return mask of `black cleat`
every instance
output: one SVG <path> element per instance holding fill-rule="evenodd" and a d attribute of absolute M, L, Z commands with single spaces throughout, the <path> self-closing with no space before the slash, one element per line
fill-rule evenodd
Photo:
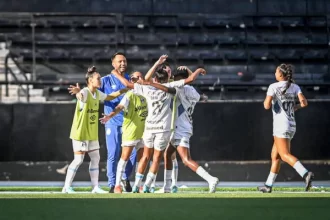
<path fill-rule="evenodd" d="M 116 187 L 112 186 L 111 185 L 109 192 L 110 193 L 114 193 L 114 188 Z"/>
<path fill-rule="evenodd" d="M 261 186 L 257 187 L 257 190 L 262 192 L 265 193 L 271 193 L 272 191 L 272 187 L 271 187 L 264 185 L 265 186 Z"/>
<path fill-rule="evenodd" d="M 312 172 L 308 172 L 305 176 L 304 178 L 305 180 L 306 185 L 305 187 L 305 191 L 309 191 L 310 187 L 311 187 L 312 181 L 314 178 L 314 174 Z"/>
<path fill-rule="evenodd" d="M 121 184 L 123 187 L 124 191 L 128 192 L 132 192 L 132 188 L 130 184 L 130 182 L 127 178 L 127 180 L 121 180 Z"/>

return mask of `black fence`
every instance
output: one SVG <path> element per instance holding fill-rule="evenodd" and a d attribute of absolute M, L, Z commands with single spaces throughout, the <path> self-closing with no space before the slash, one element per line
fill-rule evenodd
<path fill-rule="evenodd" d="M 250 160 L 260 160 L 269 159 L 272 145 L 272 116 L 271 111 L 265 111 L 261 102 L 218 102 L 216 103 L 199 103 L 196 107 L 194 115 L 194 135 L 191 140 L 191 154 L 197 160 L 209 161 Z M 0 134 L 1 148 L 0 161 L 70 161 L 72 157 L 72 146 L 69 137 L 75 104 L 20 104 L 0 105 Z M 330 121 L 330 102 L 313 102 L 309 104 L 308 108 L 298 111 L 296 115 L 297 123 L 297 131 L 292 143 L 292 152 L 300 159 L 309 160 L 330 159 L 330 153 L 329 149 L 330 143 L 328 128 Z M 101 160 L 105 162 L 106 154 L 104 127 L 100 125 L 99 132 L 101 151 Z M 102 105 L 100 113 L 104 110 Z"/>

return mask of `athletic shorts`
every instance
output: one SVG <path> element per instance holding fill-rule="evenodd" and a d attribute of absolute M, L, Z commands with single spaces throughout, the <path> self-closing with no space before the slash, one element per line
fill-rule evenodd
<path fill-rule="evenodd" d="M 273 136 L 280 138 L 290 139 L 290 140 L 294 137 L 295 133 L 295 131 L 274 131 L 273 134 Z"/>
<path fill-rule="evenodd" d="M 82 141 L 72 140 L 73 147 L 73 151 L 75 152 L 79 152 L 80 151 L 85 152 L 94 150 L 98 150 L 100 148 L 98 140 L 92 140 Z"/>
<path fill-rule="evenodd" d="M 171 137 L 171 143 L 176 149 L 179 146 L 183 147 L 190 148 L 190 141 L 189 143 L 191 135 L 189 134 L 182 134 L 176 133 L 174 132 Z"/>
<path fill-rule="evenodd" d="M 137 139 L 139 140 L 129 141 L 123 141 L 121 146 L 124 147 L 135 147 L 136 150 L 138 150 L 144 147 L 144 143 L 143 139 Z"/>
<path fill-rule="evenodd" d="M 146 147 L 150 148 L 154 148 L 155 150 L 162 151 L 166 149 L 170 140 L 171 132 L 169 131 L 165 131 L 167 132 L 155 133 L 151 133 L 145 132 L 143 136 L 143 140 Z"/>

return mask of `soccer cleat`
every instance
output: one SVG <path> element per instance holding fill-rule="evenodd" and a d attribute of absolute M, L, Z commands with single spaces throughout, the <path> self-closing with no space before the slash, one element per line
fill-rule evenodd
<path fill-rule="evenodd" d="M 171 193 L 177 193 L 178 191 L 178 187 L 176 186 L 172 186 L 171 189 Z"/>
<path fill-rule="evenodd" d="M 150 193 L 150 188 L 148 186 L 144 185 L 143 188 L 143 193 Z"/>
<path fill-rule="evenodd" d="M 217 184 L 219 183 L 219 179 L 215 177 L 214 177 L 212 181 L 209 182 L 209 193 L 215 193 Z"/>
<path fill-rule="evenodd" d="M 305 181 L 306 185 L 305 187 L 305 191 L 309 191 L 310 187 L 311 187 L 312 181 L 314 178 L 314 174 L 312 172 L 308 172 L 306 176 L 305 177 Z"/>
<path fill-rule="evenodd" d="M 73 189 L 72 187 L 66 187 L 68 188 L 63 187 L 62 192 L 63 193 L 68 193 L 69 194 L 76 193 Z"/>
<path fill-rule="evenodd" d="M 257 190 L 264 193 L 271 193 L 272 191 L 272 187 L 265 185 L 263 186 L 261 186 L 257 187 Z"/>
<path fill-rule="evenodd" d="M 132 193 L 139 193 L 140 192 L 139 187 L 135 186 L 133 186 L 132 191 Z"/>
<path fill-rule="evenodd" d="M 120 185 L 116 186 L 115 185 L 114 192 L 115 193 L 122 193 L 122 189 Z"/>
<path fill-rule="evenodd" d="M 151 187 L 150 189 L 150 193 L 155 193 L 155 187 Z"/>
<path fill-rule="evenodd" d="M 112 186 L 111 186 L 109 190 L 109 193 L 114 193 L 114 188 L 116 187 Z"/>
<path fill-rule="evenodd" d="M 101 194 L 108 193 L 106 191 L 102 190 L 99 186 L 95 186 L 92 191 L 92 193 Z"/>
<path fill-rule="evenodd" d="M 160 188 L 160 189 L 155 191 L 155 193 L 164 193 L 164 187 Z"/>
<path fill-rule="evenodd" d="M 130 181 L 128 180 L 121 180 L 121 184 L 123 187 L 124 191 L 128 192 L 132 192 L 132 188 L 130 184 Z"/>

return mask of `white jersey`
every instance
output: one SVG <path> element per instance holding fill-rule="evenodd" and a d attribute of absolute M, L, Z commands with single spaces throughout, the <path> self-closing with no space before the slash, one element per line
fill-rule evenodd
<path fill-rule="evenodd" d="M 292 83 L 288 89 L 287 89 L 286 93 L 282 95 L 282 91 L 284 91 L 287 85 L 287 81 L 279 81 L 281 82 L 274 83 L 269 86 L 267 93 L 267 95 L 273 97 L 272 103 L 273 121 L 273 132 L 282 131 L 296 131 L 296 125 L 294 112 L 295 100 L 298 94 L 301 93 L 300 87 L 296 84 Z"/>
<path fill-rule="evenodd" d="M 183 86 L 185 87 L 179 88 L 177 89 L 176 100 L 176 111 L 175 116 L 174 116 L 176 120 L 175 123 L 175 133 L 177 133 L 183 135 L 188 134 L 191 136 L 193 133 L 193 123 L 192 116 L 196 103 L 200 100 L 200 96 L 198 92 L 194 89 L 194 87 L 187 85 Z"/>
<path fill-rule="evenodd" d="M 148 111 L 148 115 L 146 119 L 145 132 L 154 133 L 166 132 L 171 130 L 172 109 L 172 99 L 174 95 L 155 88 L 151 86 L 143 85 L 136 83 L 134 85 L 134 94 L 141 95 L 145 97 L 147 101 Z M 184 87 L 184 80 L 174 82 L 162 84 L 165 86 L 173 88 Z"/>

